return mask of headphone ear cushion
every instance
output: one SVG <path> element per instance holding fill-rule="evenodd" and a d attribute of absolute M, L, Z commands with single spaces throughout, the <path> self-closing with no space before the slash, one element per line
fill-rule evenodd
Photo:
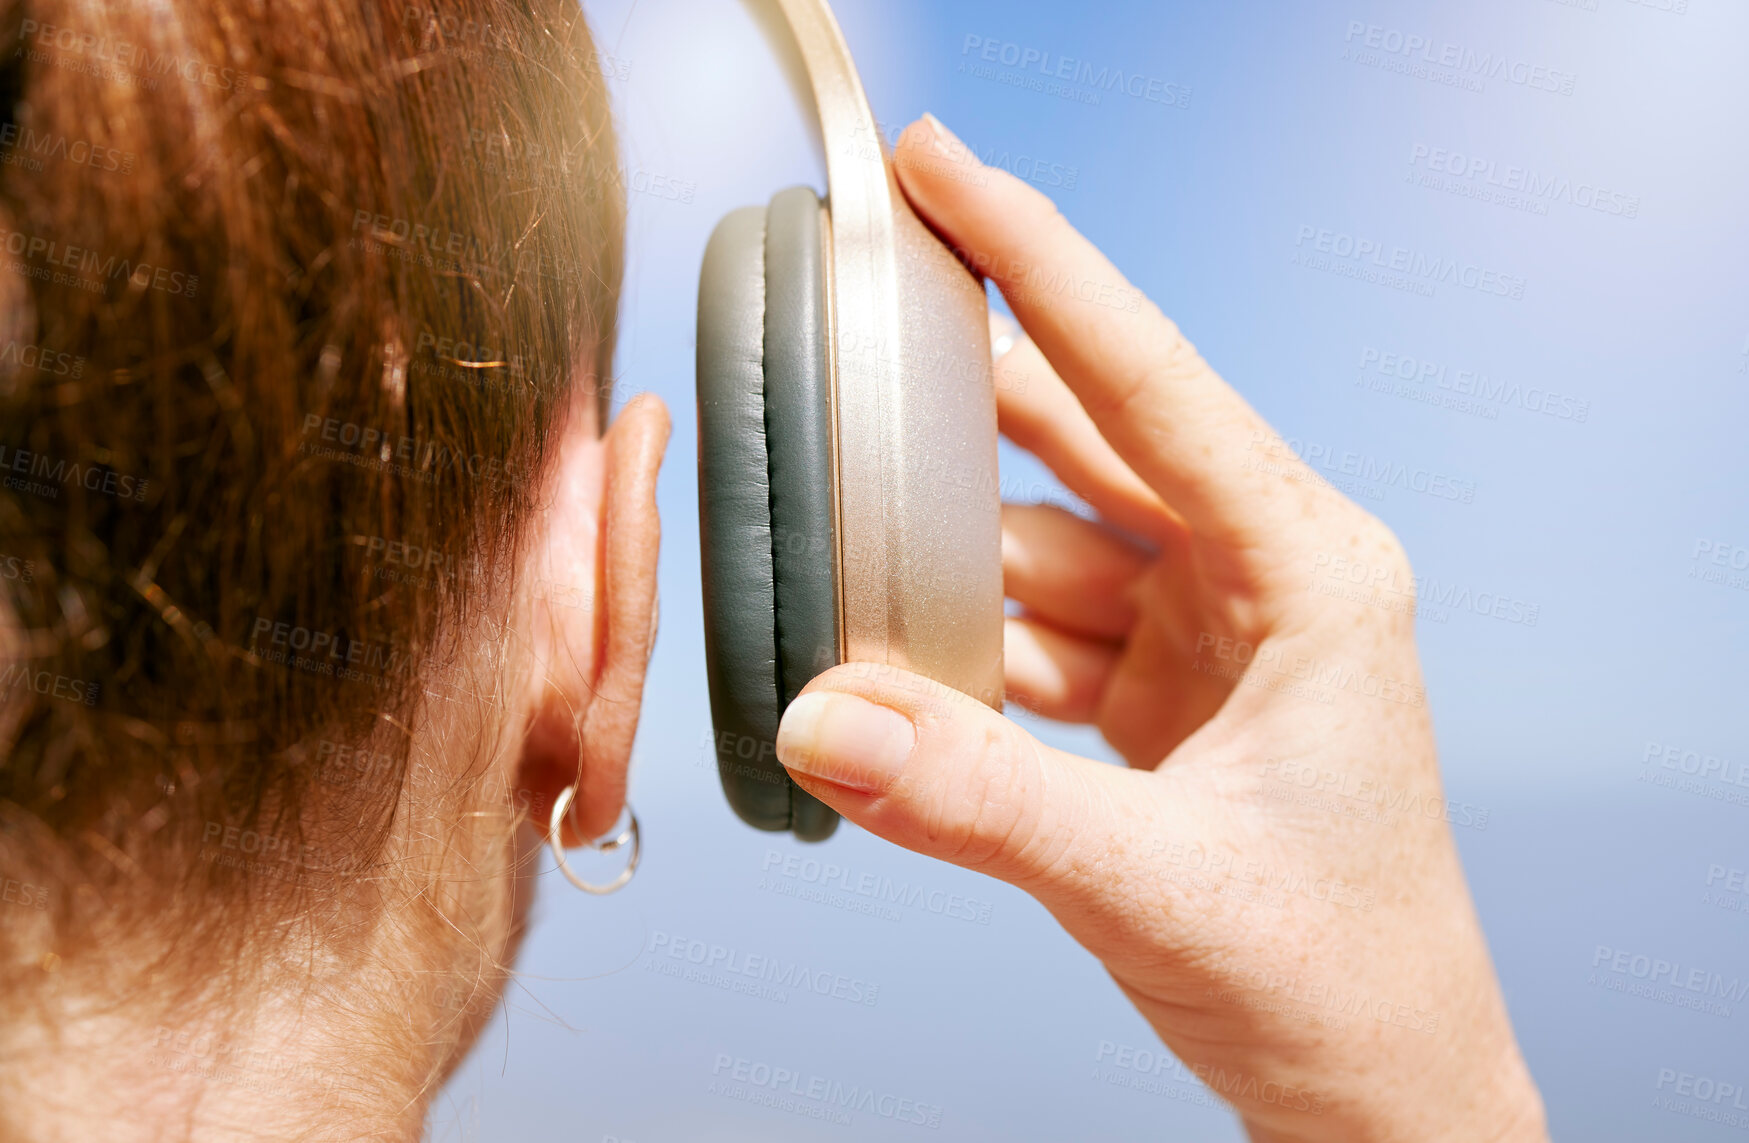
<path fill-rule="evenodd" d="M 783 710 L 812 678 L 838 662 L 839 622 L 835 575 L 837 545 L 832 475 L 832 407 L 830 402 L 822 205 L 812 189 L 798 185 L 775 194 L 766 212 L 765 245 L 764 371 L 778 678 Z M 802 840 L 821 840 L 835 830 L 839 815 L 796 785 L 792 791 L 792 828 Z"/>
<path fill-rule="evenodd" d="M 747 823 L 763 830 L 793 830 L 804 840 L 821 840 L 834 831 L 839 815 L 796 786 L 776 758 L 774 743 L 780 714 L 810 678 L 836 663 L 838 642 L 828 386 L 820 206 L 811 189 L 798 188 L 778 194 L 770 209 L 745 208 L 726 216 L 709 239 L 701 275 L 697 348 L 701 544 L 707 669 L 720 777 L 733 810 Z"/>
<path fill-rule="evenodd" d="M 775 612 L 764 400 L 764 208 L 737 209 L 720 222 L 707 244 L 700 284 L 697 359 L 699 427 L 699 502 L 706 663 L 720 777 L 731 807 L 747 823 L 763 830 L 788 830 L 791 818 L 790 779 L 775 758 L 774 742 L 779 713 Z"/>

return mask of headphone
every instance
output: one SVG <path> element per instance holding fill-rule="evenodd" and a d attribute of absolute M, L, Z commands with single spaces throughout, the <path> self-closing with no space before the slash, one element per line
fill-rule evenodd
<path fill-rule="evenodd" d="M 845 41 L 825 0 L 777 0 L 808 73 L 825 146 L 828 194 L 824 201 L 806 186 L 779 191 L 766 206 L 737 209 L 719 223 L 708 242 L 701 271 L 697 337 L 699 504 L 706 663 L 719 774 L 728 802 L 743 822 L 814 842 L 832 835 L 839 815 L 796 785 L 777 759 L 774 743 L 781 714 L 810 680 L 835 664 L 854 662 L 902 667 L 1001 708 L 1003 603 L 995 409 L 986 300 L 981 281 L 919 221 L 904 198 Z"/>

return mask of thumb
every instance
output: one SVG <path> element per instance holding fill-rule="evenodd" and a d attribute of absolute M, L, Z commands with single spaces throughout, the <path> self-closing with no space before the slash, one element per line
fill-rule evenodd
<path fill-rule="evenodd" d="M 855 663 L 837 666 L 813 680 L 784 713 L 775 744 L 779 759 L 801 787 L 868 831 L 914 851 L 993 876 L 1041 897 L 1076 891 L 1076 880 L 1107 874 L 1124 804 L 1137 805 L 1143 794 L 1122 788 L 1143 775 L 1050 748 L 984 704 L 924 677 L 884 664 Z"/>

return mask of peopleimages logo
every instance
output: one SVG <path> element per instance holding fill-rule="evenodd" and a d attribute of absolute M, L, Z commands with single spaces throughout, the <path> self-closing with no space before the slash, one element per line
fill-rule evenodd
<path fill-rule="evenodd" d="M 768 848 L 761 868 L 770 882 L 779 877 L 820 890 L 834 891 L 886 905 L 898 905 L 973 923 L 989 925 L 994 903 L 950 891 L 910 882 L 895 882 L 890 876 L 865 872 L 860 874 L 844 866 L 797 854 L 786 854 Z"/>
<path fill-rule="evenodd" d="M 72 678 L 45 670 L 32 670 L 25 664 L 13 663 L 0 670 L 0 696 L 10 696 L 16 687 L 21 686 L 43 697 L 55 697 L 71 703 L 95 707 L 99 694 L 99 684 Z"/>
<path fill-rule="evenodd" d="M 1262 430 L 1254 430 L 1247 448 L 1246 467 L 1293 479 L 1320 480 L 1327 474 L 1331 482 L 1352 495 L 1355 482 L 1341 479 L 1348 476 L 1367 485 L 1394 487 L 1464 504 L 1473 503 L 1476 493 L 1475 482 L 1457 476 L 1332 446 L 1325 443 L 1273 436 Z M 1301 462 L 1311 472 L 1297 471 L 1275 462 L 1285 462 L 1290 458 Z"/>
<path fill-rule="evenodd" d="M 811 993 L 863 1006 L 875 1006 L 879 996 L 879 984 L 819 968 L 772 953 L 749 953 L 724 944 L 653 930 L 645 950 L 650 959 L 645 963 L 649 971 L 786 1003 L 788 990 Z"/>
<path fill-rule="evenodd" d="M 968 34 L 962 45 L 960 72 L 1014 86 L 1024 87 L 1079 102 L 1098 105 L 1104 92 L 1115 92 L 1137 99 L 1182 109 L 1190 107 L 1191 87 L 1116 67 L 1096 66 L 1088 61 L 997 38 Z M 994 64 L 1010 70 L 1006 75 L 982 65 Z"/>
<path fill-rule="evenodd" d="M 33 369 L 42 374 L 76 379 L 83 376 L 86 360 L 83 356 L 77 356 L 40 345 L 11 340 L 0 351 L 0 364 L 10 364 L 26 369 Z"/>
<path fill-rule="evenodd" d="M 387 686 L 387 676 L 401 673 L 412 663 L 408 651 L 391 642 L 370 642 L 339 633 L 319 630 L 278 621 L 266 616 L 257 616 L 252 627 L 247 651 L 261 661 L 353 681 L 368 681 L 374 685 Z M 383 676 L 368 675 L 365 671 L 383 671 Z"/>
<path fill-rule="evenodd" d="M 1677 770 L 1688 775 L 1749 787 L 1749 761 L 1725 758 L 1678 746 L 1648 741 L 1641 763 L 1647 766 L 1656 764 L 1665 769 Z"/>
<path fill-rule="evenodd" d="M 132 171 L 136 157 L 133 153 L 55 133 L 37 131 L 14 123 L 7 123 L 0 127 L 0 147 L 8 153 L 0 161 L 24 166 L 34 172 L 44 170 L 44 160 L 54 160 L 92 168 L 98 171 L 128 173 Z"/>
<path fill-rule="evenodd" d="M 1520 300 L 1524 297 L 1525 279 L 1499 270 L 1440 256 L 1342 231 L 1302 224 L 1298 229 L 1295 242 L 1296 252 L 1327 256 L 1391 275 L 1401 275 L 1408 282 L 1421 287 L 1417 292 L 1430 296 L 1433 284 L 1452 284 L 1481 293 Z M 1306 263 L 1313 268 L 1329 269 L 1313 260 Z"/>
<path fill-rule="evenodd" d="M 60 65 L 62 61 L 46 54 L 51 52 L 82 61 L 89 66 L 121 69 L 123 74 L 131 72 L 151 84 L 163 78 L 173 78 L 194 84 L 238 92 L 251 87 L 253 80 L 250 73 L 167 52 L 153 52 L 148 47 L 25 18 L 20 25 L 18 39 L 34 60 Z"/>
<path fill-rule="evenodd" d="M 1701 539 L 1696 542 L 1691 558 L 1689 577 L 1741 589 L 1749 588 L 1749 547 L 1722 540 Z"/>
<path fill-rule="evenodd" d="M 1659 1069 L 1653 1107 L 1670 1113 L 1741 1129 L 1749 1128 L 1749 1103 L 1745 1103 L 1745 1088 L 1741 1082 L 1729 1082 L 1668 1067 Z"/>
<path fill-rule="evenodd" d="M 1749 998 L 1749 978 L 1737 974 L 1727 975 L 1713 970 L 1683 965 L 1678 961 L 1599 944 L 1595 948 L 1592 964 L 1594 985 L 1601 969 L 1603 984 L 1610 989 L 1728 1018 L 1733 1010 L 1731 1006 Z"/>
<path fill-rule="evenodd" d="M 1178 1083 L 1201 1085 L 1230 1101 L 1243 1100 L 1271 1105 L 1287 1110 L 1321 1115 L 1326 1106 L 1326 1099 L 1317 1092 L 1274 1080 L 1261 1081 L 1254 1076 L 1204 1064 L 1187 1066 L 1164 1048 L 1139 1048 L 1102 1039 L 1097 1045 L 1093 1078 L 1120 1085 L 1158 1091 L 1141 1084 L 1123 1082 L 1118 1077 L 1125 1073 L 1138 1077 L 1170 1077 Z M 1101 1074 L 1101 1067 L 1116 1069 L 1115 1073 Z"/>
<path fill-rule="evenodd" d="M 1530 89 L 1569 96 L 1573 94 L 1576 78 L 1573 74 L 1496 52 L 1482 51 L 1451 41 L 1436 41 L 1431 37 L 1353 19 L 1348 24 L 1344 40 L 1349 52 L 1366 49 L 1414 67 L 1443 69 L 1471 90 L 1482 91 L 1482 80 L 1495 79 Z M 1364 52 L 1355 56 L 1356 62 L 1378 65 L 1379 61 L 1369 58 Z M 1394 66 L 1385 70 L 1402 70 Z"/>
<path fill-rule="evenodd" d="M 79 487 L 125 500 L 144 501 L 151 481 L 119 472 L 100 464 L 71 461 L 42 453 L 0 445 L 0 473 L 18 473 L 18 477 L 6 476 L 6 486 L 56 499 L 61 487 Z"/>
<path fill-rule="evenodd" d="M 7 254 L 26 260 L 13 266 L 34 279 L 69 285 L 92 292 L 103 292 L 108 282 L 122 281 L 137 291 L 149 289 L 189 298 L 195 297 L 199 284 L 198 275 L 158 266 L 23 232 L 0 229 L 0 246 Z"/>
<path fill-rule="evenodd" d="M 1412 145 L 1409 163 L 1410 167 L 1525 196 L 1530 201 L 1540 203 L 1556 202 L 1628 219 L 1637 218 L 1641 201 L 1638 196 L 1563 177 L 1543 174 L 1529 168 L 1500 163 L 1477 155 L 1417 142 Z"/>
<path fill-rule="evenodd" d="M 1395 786 L 1372 775 L 1336 770 L 1292 759 L 1272 758 L 1265 759 L 1260 785 L 1267 794 L 1271 785 L 1323 794 L 1349 801 L 1378 807 L 1383 812 L 1382 823 L 1394 824 L 1397 816 L 1445 822 L 1479 830 L 1487 829 L 1491 813 L 1487 808 L 1449 800 L 1440 790 L 1424 791 Z"/>
<path fill-rule="evenodd" d="M 706 1092 L 749 1102 L 764 1103 L 807 1117 L 824 1118 L 847 1126 L 850 1114 L 861 1110 L 893 1122 L 932 1129 L 940 1128 L 943 1107 L 864 1085 L 724 1053 L 716 1053 L 711 1071 L 713 1079 Z"/>
<path fill-rule="evenodd" d="M 1541 386 L 1491 379 L 1486 373 L 1452 366 L 1448 363 L 1363 345 L 1359 362 L 1361 376 L 1373 373 L 1382 378 L 1413 382 L 1420 387 L 1432 386 L 1458 396 L 1473 398 L 1491 410 L 1497 407 L 1511 407 L 1561 420 L 1583 423 L 1588 419 L 1590 404 L 1589 400 L 1554 392 Z"/>

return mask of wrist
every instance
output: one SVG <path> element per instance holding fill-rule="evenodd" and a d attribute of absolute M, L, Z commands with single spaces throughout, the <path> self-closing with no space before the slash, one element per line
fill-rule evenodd
<path fill-rule="evenodd" d="M 1370 1093 L 1331 1098 L 1319 1115 L 1285 1123 L 1279 1116 L 1241 1114 L 1251 1143 L 1537 1143 L 1549 1143 L 1544 1106 L 1540 1094 L 1514 1044 L 1490 1076 L 1471 1077 L 1482 1082 L 1464 1083 L 1448 1072 L 1446 1081 L 1429 1083 L 1423 1090 L 1373 1087 Z"/>

